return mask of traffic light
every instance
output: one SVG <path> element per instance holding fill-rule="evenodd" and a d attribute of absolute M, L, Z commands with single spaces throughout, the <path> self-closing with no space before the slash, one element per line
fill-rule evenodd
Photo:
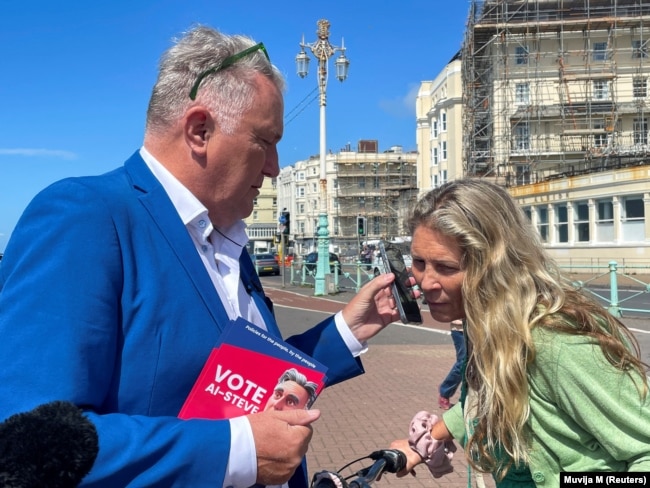
<path fill-rule="evenodd" d="M 363 236 L 367 235 L 366 234 L 366 219 L 365 217 L 357 216 L 357 223 L 358 235 Z"/>
<path fill-rule="evenodd" d="M 280 215 L 279 220 L 280 224 L 284 226 L 282 233 L 286 235 L 291 233 L 290 232 L 290 212 L 283 210 Z"/>

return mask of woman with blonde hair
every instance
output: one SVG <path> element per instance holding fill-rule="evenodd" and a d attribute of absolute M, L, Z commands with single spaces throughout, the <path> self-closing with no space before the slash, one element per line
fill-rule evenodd
<path fill-rule="evenodd" d="M 401 475 L 411 472 L 414 466 L 425 461 L 436 477 L 435 465 L 448 460 L 452 453 L 441 456 L 440 451 L 450 447 L 450 438 L 460 441 L 471 466 L 477 471 L 492 474 L 498 486 L 560 486 L 560 472 L 603 472 L 650 471 L 650 400 L 648 394 L 647 365 L 641 361 L 638 343 L 630 331 L 599 304 L 564 282 L 554 262 L 548 257 L 528 219 L 504 188 L 483 179 L 466 179 L 449 182 L 421 197 L 410 217 L 412 272 L 436 321 L 445 322 L 464 318 L 467 355 L 460 402 L 439 418 L 429 414 L 423 424 L 421 411 L 415 429 L 412 422 L 410 439 L 394 441 L 392 447 L 405 451 L 409 463 Z"/>

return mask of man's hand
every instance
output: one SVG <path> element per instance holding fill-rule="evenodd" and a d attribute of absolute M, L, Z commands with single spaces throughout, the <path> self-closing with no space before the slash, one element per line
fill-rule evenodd
<path fill-rule="evenodd" d="M 320 410 L 291 410 L 279 411 L 272 410 L 246 416 L 251 426 L 257 454 L 257 477 L 256 482 L 265 485 L 279 485 L 288 481 L 300 464 L 307 451 L 313 433 L 311 423 L 320 417 Z"/>
<path fill-rule="evenodd" d="M 358 341 L 363 342 L 371 338 L 389 324 L 400 319 L 396 304 L 391 291 L 391 285 L 395 278 L 391 272 L 374 277 L 370 282 L 363 286 L 347 305 L 342 310 L 343 317 Z M 410 277 L 411 287 L 415 284 L 414 278 Z M 419 298 L 419 291 L 414 291 L 414 297 Z"/>

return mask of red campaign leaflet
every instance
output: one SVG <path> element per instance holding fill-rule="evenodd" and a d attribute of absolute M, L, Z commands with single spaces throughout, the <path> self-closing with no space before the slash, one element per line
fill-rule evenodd
<path fill-rule="evenodd" d="M 264 411 L 271 397 L 276 405 L 292 405 L 283 408 L 309 408 L 325 385 L 327 368 L 287 343 L 244 319 L 240 318 L 228 324 L 221 337 L 219 342 L 211 352 L 198 378 L 178 415 L 182 419 L 225 419 Z M 274 393 L 281 378 L 289 378 L 290 383 L 283 383 L 278 392 Z"/>

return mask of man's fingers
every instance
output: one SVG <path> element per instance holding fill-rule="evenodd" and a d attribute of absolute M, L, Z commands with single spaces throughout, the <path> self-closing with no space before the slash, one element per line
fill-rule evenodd
<path fill-rule="evenodd" d="M 288 424 L 294 426 L 308 426 L 319 418 L 321 414 L 320 410 L 316 409 L 306 410 L 296 409 L 298 410 L 293 410 L 273 411 L 275 417 L 286 422 Z"/>

